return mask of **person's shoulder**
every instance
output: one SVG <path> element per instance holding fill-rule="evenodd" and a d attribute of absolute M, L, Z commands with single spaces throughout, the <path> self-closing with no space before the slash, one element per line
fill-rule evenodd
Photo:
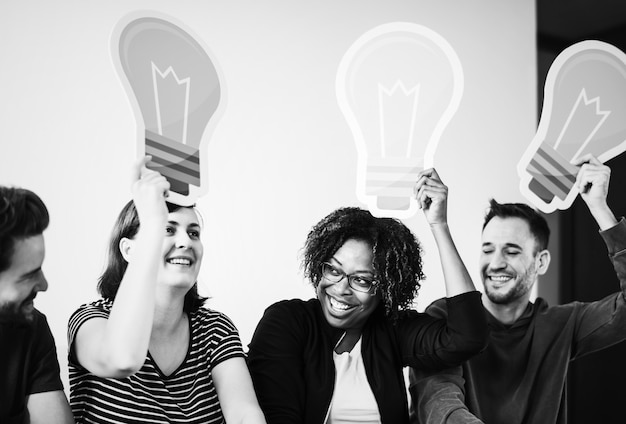
<path fill-rule="evenodd" d="M 268 307 L 265 312 L 266 314 L 271 313 L 286 313 L 292 315 L 307 315 L 319 309 L 319 301 L 316 299 L 303 300 L 298 298 L 290 299 L 278 301 Z"/>
<path fill-rule="evenodd" d="M 33 311 L 33 322 L 36 323 L 45 323 L 47 326 L 47 319 L 46 315 L 36 308 L 34 308 Z"/>
<path fill-rule="evenodd" d="M 31 322 L 31 326 L 35 331 L 40 332 L 42 331 L 49 332 L 51 331 L 49 325 L 46 315 L 34 307 L 33 313 L 33 317 Z"/>
<path fill-rule="evenodd" d="M 322 314 L 318 299 L 303 300 L 295 297 L 295 299 L 281 300 L 274 303 L 266 308 L 260 321 L 265 323 L 269 322 L 289 327 L 293 326 L 300 327 L 304 325 L 308 326 L 320 321 Z"/>
<path fill-rule="evenodd" d="M 112 308 L 113 304 L 113 300 L 107 299 L 102 298 L 88 303 L 81 304 L 75 311 L 88 310 L 97 310 L 109 312 Z"/>
<path fill-rule="evenodd" d="M 196 322 L 202 325 L 211 325 L 217 323 L 227 323 L 232 325 L 232 321 L 229 316 L 222 312 L 213 309 L 206 306 L 202 306 L 195 310 L 196 311 L 189 312 L 189 316 L 192 322 Z"/>
<path fill-rule="evenodd" d="M 108 318 L 110 312 L 113 305 L 113 301 L 109 299 L 100 299 L 98 300 L 80 305 L 71 315 L 69 319 L 70 323 L 78 321 L 83 321 L 92 318 L 97 317 L 104 318 Z"/>
<path fill-rule="evenodd" d="M 434 301 L 425 309 L 425 313 L 438 318 L 447 316 L 447 299 L 444 297 Z"/>

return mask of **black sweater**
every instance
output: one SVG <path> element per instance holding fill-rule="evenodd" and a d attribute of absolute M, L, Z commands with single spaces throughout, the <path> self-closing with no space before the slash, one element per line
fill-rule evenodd
<path fill-rule="evenodd" d="M 269 424 L 290 423 L 323 423 L 332 399 L 335 380 L 335 370 L 332 352 L 344 331 L 330 326 L 325 319 L 317 298 L 306 301 L 296 299 L 276 303 L 268 308 L 257 327 L 249 347 L 249 366 L 258 399 Z M 487 337 L 487 329 L 479 292 L 475 291 L 447 299 L 449 314 L 447 321 L 414 311 L 403 311 L 395 325 L 385 318 L 382 306 L 372 313 L 362 330 L 362 356 L 368 381 L 378 404 L 382 423 L 391 424 L 408 423 L 406 391 L 402 369 L 406 366 L 429 369 L 440 369 L 456 365 L 485 348 Z"/>

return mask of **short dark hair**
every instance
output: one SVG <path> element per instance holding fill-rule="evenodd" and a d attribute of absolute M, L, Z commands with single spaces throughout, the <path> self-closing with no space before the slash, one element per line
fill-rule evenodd
<path fill-rule="evenodd" d="M 138 213 L 133 201 L 131 200 L 124 207 L 119 214 L 114 225 L 109 242 L 107 254 L 107 263 L 105 269 L 98 282 L 98 290 L 102 297 L 106 299 L 114 300 L 120 284 L 128 265 L 121 253 L 119 246 L 120 241 L 124 238 L 133 239 L 138 232 L 140 224 Z M 207 298 L 200 296 L 197 289 L 197 283 L 195 283 L 191 289 L 186 294 L 183 308 L 185 312 L 191 312 L 195 311 L 203 305 Z M 170 213 L 183 207 L 170 203 L 166 203 Z M 194 206 L 190 206 L 186 208 L 194 208 Z"/>
<path fill-rule="evenodd" d="M 546 220 L 539 212 L 527 205 L 522 203 L 498 203 L 495 199 L 490 199 L 490 206 L 484 220 L 483 231 L 486 226 L 493 217 L 506 218 L 520 218 L 527 222 L 531 233 L 535 237 L 537 248 L 537 252 L 548 248 L 550 234 L 550 230 Z"/>
<path fill-rule="evenodd" d="M 26 189 L 0 186 L 0 273 L 11 267 L 11 261 L 14 251 L 15 241 L 40 234 L 49 226 L 49 214 L 45 205 L 38 195 L 31 191 Z"/>
<path fill-rule="evenodd" d="M 322 278 L 321 265 L 328 261 L 347 240 L 354 239 L 366 242 L 371 246 L 373 253 L 373 269 L 379 281 L 377 289 L 381 294 L 386 316 L 395 319 L 399 310 L 409 308 L 413 301 L 425 277 L 422 271 L 422 249 L 417 239 L 405 225 L 396 219 L 374 217 L 368 211 L 354 207 L 339 208 L 324 218 L 312 228 L 305 243 L 302 263 L 305 275 L 316 288 Z"/>

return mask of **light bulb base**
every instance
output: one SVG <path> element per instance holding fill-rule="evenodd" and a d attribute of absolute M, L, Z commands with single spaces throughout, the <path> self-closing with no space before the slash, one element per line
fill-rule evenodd
<path fill-rule="evenodd" d="M 379 163 L 373 160 L 367 165 L 365 175 L 365 194 L 376 199 L 376 207 L 381 210 L 392 211 L 406 211 L 410 209 L 411 205 L 411 200 L 414 195 L 414 189 L 418 175 L 423 169 L 421 158 L 401 159 L 387 159 L 383 162 Z"/>
<path fill-rule="evenodd" d="M 531 160 L 526 169 L 527 173 L 533 177 L 529 184 L 529 188 L 534 194 L 548 204 L 556 197 L 561 200 L 565 199 L 572 189 L 576 181 L 576 177 L 579 168 L 573 165 L 554 149 L 544 143 L 539 148 Z"/>
<path fill-rule="evenodd" d="M 152 155 L 152 159 L 147 165 L 148 168 L 160 172 L 167 179 L 170 184 L 170 190 L 185 196 L 189 194 L 189 185 L 200 186 L 200 165 L 199 150 L 179 142 L 174 141 L 146 129 L 145 134 L 145 155 Z"/>
<path fill-rule="evenodd" d="M 380 210 L 393 211 L 405 211 L 409 210 L 410 206 L 410 197 L 396 197 L 380 196 L 376 198 L 376 205 Z"/>

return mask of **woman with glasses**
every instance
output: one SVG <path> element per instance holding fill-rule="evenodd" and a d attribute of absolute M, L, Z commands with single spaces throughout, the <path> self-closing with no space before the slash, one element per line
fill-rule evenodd
<path fill-rule="evenodd" d="M 108 254 L 108 263 L 97 287 L 103 299 L 81 306 L 70 318 L 68 332 L 69 347 L 70 403 L 77 423 L 220 423 L 241 423 L 264 424 L 265 420 L 257 402 L 237 330 L 225 314 L 202 307 L 205 298 L 198 296 L 196 283 L 202 260 L 201 223 L 194 207 L 182 207 L 165 202 L 170 183 L 160 174 L 145 167 L 148 157 L 136 163 L 132 202 L 128 202 L 119 215 L 112 233 Z"/>
<path fill-rule="evenodd" d="M 434 169 L 421 172 L 415 187 L 416 198 L 427 219 L 439 249 L 450 313 L 446 322 L 409 309 L 424 278 L 420 245 L 408 228 L 396 219 L 374 217 L 367 211 L 356 208 L 344 208 L 334 211 L 313 227 L 305 243 L 303 265 L 306 274 L 316 290 L 317 297 L 308 301 L 285 300 L 268 307 L 259 323 L 250 344 L 248 363 L 259 402 L 269 424 L 288 423 L 334 424 L 355 423 L 409 423 L 403 366 L 435 370 L 455 366 L 483 349 L 487 340 L 487 326 L 480 298 L 456 249 L 447 225 L 447 190 Z"/>

